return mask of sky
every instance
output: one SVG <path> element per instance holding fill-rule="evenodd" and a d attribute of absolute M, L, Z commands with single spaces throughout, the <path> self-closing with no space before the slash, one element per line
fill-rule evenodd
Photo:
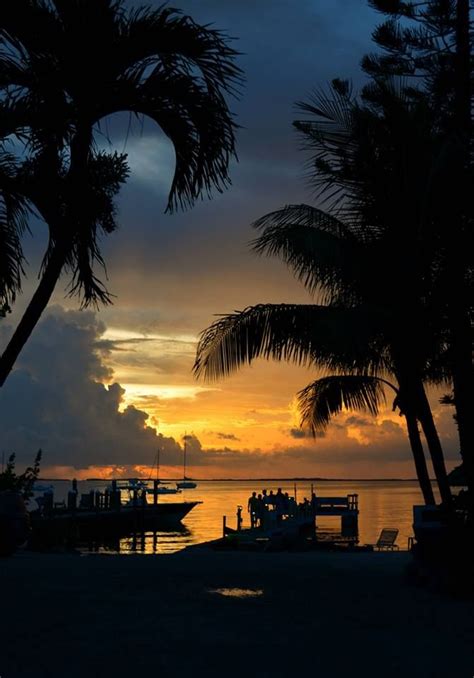
<path fill-rule="evenodd" d="M 96 143 L 127 154 L 132 173 L 118 200 L 119 230 L 102 243 L 110 290 L 115 296 L 113 305 L 96 311 L 79 311 L 76 302 L 65 295 L 66 277 L 60 281 L 53 301 L 0 394 L 1 451 L 16 452 L 19 461 L 29 462 L 38 447 L 43 449 L 43 476 L 73 477 L 146 474 L 159 446 L 163 478 L 181 474 L 183 435 L 188 434 L 189 474 L 199 478 L 300 476 L 346 478 L 411 477 L 415 475 L 402 419 L 388 407 L 376 418 L 345 412 L 335 419 L 324 436 L 313 439 L 300 429 L 294 395 L 317 376 L 312 370 L 260 360 L 227 379 L 211 384 L 193 379 L 192 370 L 198 336 L 216 317 L 257 303 L 310 302 L 308 294 L 280 261 L 255 257 L 248 246 L 255 234 L 251 225 L 260 216 L 291 203 L 316 203 L 305 173 L 305 156 L 291 122 L 298 117 L 294 102 L 308 99 L 315 88 L 325 87 L 335 77 L 351 78 L 357 88 L 363 79 L 358 66 L 362 55 L 371 50 L 370 35 L 379 18 L 362 0 L 178 0 L 174 5 L 197 21 L 223 30 L 233 37 L 245 79 L 239 100 L 228 99 L 238 124 L 237 145 L 238 160 L 231 164 L 232 187 L 184 212 L 164 214 L 174 166 L 174 150 L 160 130 L 149 123 L 134 126 L 129 134 L 127 115 L 107 119 Z M 11 315 L 0 323 L 0 341 L 3 346 L 33 289 L 46 236 L 45 228 L 35 222 L 26 245 L 29 267 L 23 295 Z M 432 395 L 435 416 L 445 446 L 449 467 L 459 462 L 451 409 L 438 405 L 436 393 Z"/>

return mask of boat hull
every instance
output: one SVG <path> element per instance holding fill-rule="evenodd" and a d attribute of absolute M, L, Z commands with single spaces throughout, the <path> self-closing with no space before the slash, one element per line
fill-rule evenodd
<path fill-rule="evenodd" d="M 31 520 L 34 537 L 40 540 L 44 537 L 67 537 L 82 538 L 94 535 L 118 534 L 125 535 L 133 532 L 146 530 L 167 529 L 178 526 L 188 513 L 200 502 L 168 502 L 154 505 L 150 504 L 143 506 L 121 506 L 119 510 L 83 510 L 79 509 L 73 512 L 61 510 L 56 511 L 46 516 L 36 516 L 31 513 Z"/>

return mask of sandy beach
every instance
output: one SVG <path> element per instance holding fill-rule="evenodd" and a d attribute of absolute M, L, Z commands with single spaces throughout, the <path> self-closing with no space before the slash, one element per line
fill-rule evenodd
<path fill-rule="evenodd" d="M 403 574 L 411 556 L 407 553 L 221 553 L 202 548 L 165 556 L 115 556 L 19 553 L 13 558 L 0 560 L 2 591 L 0 674 L 3 678 L 50 678 L 110 676 L 283 676 L 305 674 L 335 678 L 346 676 L 384 676 L 455 677 L 472 676 L 474 669 L 474 603 L 452 599 L 406 584 Z M 236 588 L 262 592 L 252 597 L 231 597 L 215 590 Z"/>

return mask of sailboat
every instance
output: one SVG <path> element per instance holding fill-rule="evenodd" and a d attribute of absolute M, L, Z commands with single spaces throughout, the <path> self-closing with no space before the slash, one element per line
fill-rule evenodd
<path fill-rule="evenodd" d="M 158 448 L 156 458 L 156 481 L 158 486 L 156 489 L 156 493 L 161 495 L 168 494 L 175 494 L 180 492 L 180 488 L 174 488 L 166 487 L 164 482 L 159 479 L 160 463 L 160 448 Z M 155 488 L 147 488 L 147 492 L 152 494 L 155 492 Z"/>
<path fill-rule="evenodd" d="M 186 452 L 187 450 L 186 445 L 187 437 L 185 433 L 184 440 L 184 448 L 183 453 L 184 451 L 183 462 L 183 480 L 176 483 L 177 489 L 193 489 L 197 487 L 197 483 L 186 477 Z"/>

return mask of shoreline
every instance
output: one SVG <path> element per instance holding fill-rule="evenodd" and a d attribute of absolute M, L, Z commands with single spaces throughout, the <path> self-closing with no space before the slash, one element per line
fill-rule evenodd
<path fill-rule="evenodd" d="M 197 482 L 280 482 L 346 482 L 350 483 L 363 482 L 392 482 L 409 483 L 418 482 L 418 478 L 332 478 L 310 477 L 272 478 L 201 478 L 193 476 L 193 480 Z M 39 477 L 37 482 L 72 482 L 72 478 L 59 478 Z M 76 479 L 80 482 L 111 482 L 112 478 L 108 478 L 90 477 L 92 478 Z M 182 481 L 182 478 L 162 478 L 161 482 L 177 482 Z M 135 476 L 140 480 L 144 480 L 153 481 L 148 476 Z M 437 482 L 434 477 L 430 482 Z"/>
<path fill-rule="evenodd" d="M 202 546 L 168 555 L 100 555 L 17 553 L 13 558 L 0 560 L 3 604 L 0 625 L 3 650 L 0 654 L 0 674 L 6 678 L 102 676 L 106 673 L 118 677 L 141 671 L 154 675 L 223 677 L 243 675 L 275 678 L 308 670 L 333 678 L 352 676 L 424 676 L 471 675 L 474 664 L 474 603 L 457 600 L 407 585 L 404 574 L 411 557 L 407 552 L 342 553 L 320 552 L 286 553 L 217 552 Z M 237 589 L 263 593 L 237 598 L 223 594 L 222 590 Z"/>

